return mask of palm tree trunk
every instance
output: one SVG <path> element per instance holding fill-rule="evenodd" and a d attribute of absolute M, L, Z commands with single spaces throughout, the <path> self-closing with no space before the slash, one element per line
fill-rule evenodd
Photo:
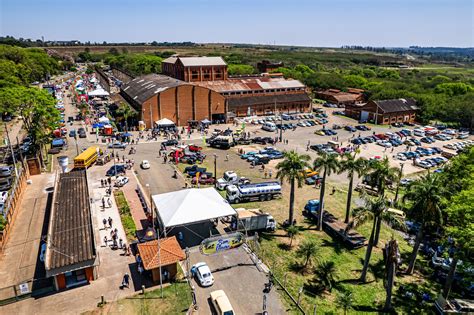
<path fill-rule="evenodd" d="M 373 242 L 373 246 L 377 247 L 379 239 L 380 232 L 381 228 L 381 222 L 382 220 L 380 219 L 378 220 L 377 221 L 376 230 L 375 232 L 375 236 Z"/>
<path fill-rule="evenodd" d="M 415 241 L 414 247 L 412 253 L 410 257 L 408 269 L 407 269 L 406 273 L 410 275 L 411 274 L 413 273 L 417 256 L 421 242 L 423 235 L 423 226 L 421 226 L 419 231 L 417 234 Z"/>
<path fill-rule="evenodd" d="M 362 272 L 360 277 L 360 281 L 365 283 L 371 255 L 373 246 L 373 242 L 375 234 L 375 229 L 378 219 L 379 218 L 374 218 L 373 226 L 372 229 L 370 237 L 368 242 L 366 254 L 365 258 Z"/>
<path fill-rule="evenodd" d="M 293 178 L 291 179 L 290 188 L 290 195 L 289 214 L 289 225 L 293 225 L 294 209 L 295 189 L 295 179 Z"/>
<path fill-rule="evenodd" d="M 351 173 L 349 177 L 349 187 L 347 200 L 346 209 L 346 214 L 344 222 L 347 224 L 348 222 L 349 224 L 350 217 L 351 201 L 352 197 L 353 183 L 353 173 Z"/>
<path fill-rule="evenodd" d="M 452 261 L 445 285 L 443 292 L 443 297 L 447 300 L 449 295 L 456 270 L 458 259 L 457 257 L 454 257 Z"/>
<path fill-rule="evenodd" d="M 323 223 L 324 203 L 325 188 L 326 180 L 326 168 L 325 168 L 323 173 L 322 184 L 321 182 L 320 201 L 319 214 L 318 227 L 318 231 L 322 231 Z"/>
<path fill-rule="evenodd" d="M 395 261 L 390 261 L 387 267 L 388 268 L 387 273 L 386 294 L 386 299 L 384 309 L 389 311 L 392 307 L 391 302 L 393 286 L 394 285 L 395 273 L 396 268 Z"/>

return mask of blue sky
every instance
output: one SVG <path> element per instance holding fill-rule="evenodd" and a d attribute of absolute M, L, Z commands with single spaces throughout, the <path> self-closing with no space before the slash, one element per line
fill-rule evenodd
<path fill-rule="evenodd" d="M 73 39 L 95 42 L 114 42 L 189 41 L 205 43 L 215 42 L 294 45 L 328 47 L 338 47 L 342 45 L 363 45 L 397 47 L 405 47 L 410 45 L 470 47 L 474 46 L 473 0 L 263 0 L 94 0 L 73 1 L 69 0 L 0 0 L 0 34 L 35 39 L 45 36 L 45 40 L 68 40 Z"/>

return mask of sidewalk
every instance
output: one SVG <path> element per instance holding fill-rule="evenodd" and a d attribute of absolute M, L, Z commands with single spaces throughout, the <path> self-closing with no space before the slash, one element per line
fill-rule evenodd
<path fill-rule="evenodd" d="M 143 207 L 140 199 L 136 190 L 139 184 L 138 179 L 133 169 L 126 172 L 127 177 L 129 178 L 129 182 L 123 187 L 121 189 L 125 196 L 128 202 L 130 209 L 131 214 L 135 223 L 137 230 L 146 229 L 148 226 L 148 221 Z M 148 196 L 148 192 L 145 187 L 141 187 L 141 190 L 145 195 L 148 205 L 150 204 Z"/>

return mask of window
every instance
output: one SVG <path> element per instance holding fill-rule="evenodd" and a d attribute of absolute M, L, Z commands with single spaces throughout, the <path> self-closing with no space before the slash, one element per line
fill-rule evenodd
<path fill-rule="evenodd" d="M 191 74 L 192 73 L 191 79 L 195 80 L 199 79 L 199 72 L 196 70 L 192 70 Z"/>

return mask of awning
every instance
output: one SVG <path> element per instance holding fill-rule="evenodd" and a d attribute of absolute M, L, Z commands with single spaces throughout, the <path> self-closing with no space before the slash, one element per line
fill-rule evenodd
<path fill-rule="evenodd" d="M 213 187 L 202 189 L 186 189 L 174 192 L 160 194 L 152 196 L 153 203 L 158 213 L 160 220 L 165 227 L 181 226 L 187 224 L 201 222 L 227 216 L 236 215 L 236 212 L 229 204 Z"/>
<path fill-rule="evenodd" d="M 155 125 L 162 126 L 168 126 L 175 125 L 175 123 L 169 119 L 165 118 L 164 118 L 160 120 L 155 122 L 157 124 Z"/>

